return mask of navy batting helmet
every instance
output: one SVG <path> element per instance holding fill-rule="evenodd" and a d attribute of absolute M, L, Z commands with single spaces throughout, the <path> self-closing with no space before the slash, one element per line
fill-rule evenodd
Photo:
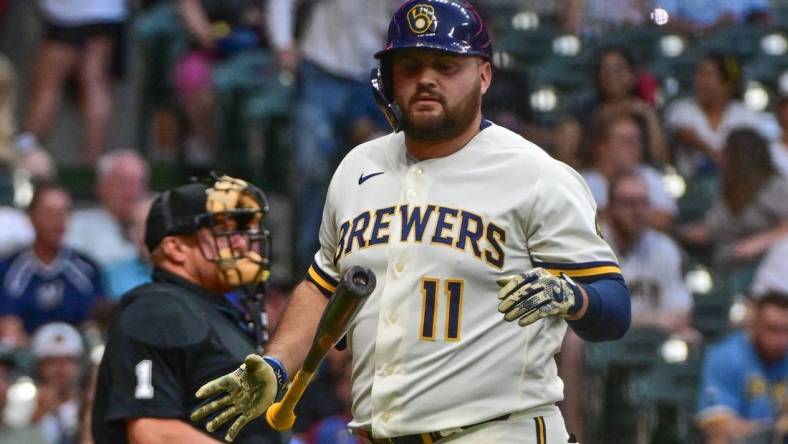
<path fill-rule="evenodd" d="M 380 67 L 373 70 L 371 80 L 374 95 L 378 104 L 381 108 L 395 131 L 399 130 L 400 115 L 397 106 L 392 100 L 388 56 L 395 51 L 408 48 L 432 49 L 459 55 L 476 56 L 489 60 L 492 56 L 492 43 L 485 26 L 477 10 L 471 5 L 463 1 L 455 0 L 409 0 L 404 3 L 393 16 L 388 29 L 387 43 L 384 49 L 376 53 L 375 57 L 381 60 Z"/>

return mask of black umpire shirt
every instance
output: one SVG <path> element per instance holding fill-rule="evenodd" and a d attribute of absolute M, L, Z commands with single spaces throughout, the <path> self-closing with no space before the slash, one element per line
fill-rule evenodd
<path fill-rule="evenodd" d="M 154 269 L 153 283 L 137 287 L 123 297 L 109 332 L 105 350 L 99 371 L 92 417 L 92 432 L 96 444 L 127 444 L 126 420 L 145 417 L 178 419 L 206 433 L 203 422 L 198 425 L 188 419 L 190 412 L 202 402 L 193 395 L 199 387 L 211 380 L 235 370 L 248 354 L 255 352 L 255 343 L 239 311 L 220 297 L 179 277 L 160 269 Z M 269 429 L 262 417 L 254 420 L 241 431 L 235 442 L 262 444 L 281 442 L 278 434 Z M 221 441 L 231 421 L 210 435 Z"/>

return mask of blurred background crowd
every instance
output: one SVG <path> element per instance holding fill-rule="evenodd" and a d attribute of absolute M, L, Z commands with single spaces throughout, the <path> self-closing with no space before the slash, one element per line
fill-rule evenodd
<path fill-rule="evenodd" d="M 150 268 L 142 241 L 145 216 L 154 193 L 213 169 L 258 183 L 272 201 L 269 225 L 274 241 L 273 281 L 266 304 L 272 327 L 285 304 L 287 291 L 302 275 L 315 252 L 325 187 L 337 162 L 352 146 L 389 131 L 373 103 L 367 80 L 397 0 L 0 0 L 0 417 L 0 443 L 90 443 L 83 421 L 90 402 L 93 373 L 114 304 L 124 292 L 149 279 Z M 605 345 L 583 344 L 570 333 L 558 358 L 568 397 L 561 407 L 570 427 L 584 442 L 701 443 L 719 400 L 703 388 L 728 364 L 749 359 L 729 342 L 747 331 L 764 368 L 785 358 L 788 333 L 788 0 L 477 0 L 479 8 L 494 36 L 494 82 L 484 101 L 485 117 L 524 136 L 582 173 L 599 205 L 600 231 L 616 251 L 632 293 L 633 329 L 622 341 Z M 348 355 L 334 351 L 302 404 L 293 443 L 355 443 L 345 430 L 349 413 Z M 777 425 L 749 420 L 788 418 L 785 368 L 768 381 L 742 379 L 748 398 L 735 401 L 744 406 L 759 405 L 763 396 L 770 409 L 742 407 L 741 421 L 718 442 L 767 442 Z"/>

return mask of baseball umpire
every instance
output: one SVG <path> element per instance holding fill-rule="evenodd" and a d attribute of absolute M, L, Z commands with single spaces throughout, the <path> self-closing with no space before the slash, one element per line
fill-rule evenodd
<path fill-rule="evenodd" d="M 261 223 L 268 210 L 266 198 L 259 189 L 239 179 L 224 176 L 214 178 L 208 183 L 194 183 L 177 187 L 164 192 L 155 200 L 147 217 L 145 239 L 154 264 L 153 282 L 133 289 L 123 297 L 109 333 L 105 351 L 99 370 L 95 400 L 92 415 L 92 433 L 96 444 L 143 443 L 217 443 L 215 439 L 187 421 L 188 413 L 200 403 L 192 394 L 203 384 L 237 367 L 247 355 L 257 350 L 257 337 L 242 312 L 225 301 L 224 294 L 238 288 L 252 292 L 268 279 L 269 238 Z M 269 429 L 263 420 L 253 421 L 238 437 L 239 442 L 260 444 L 282 442 L 277 433 Z"/>
<path fill-rule="evenodd" d="M 244 367 L 199 389 L 199 397 L 227 394 L 192 413 L 196 421 L 221 408 L 222 413 L 207 423 L 210 431 L 234 418 L 228 438 L 271 403 L 276 374 L 294 374 L 305 358 L 321 313 L 344 270 L 359 263 L 374 270 L 379 283 L 349 327 L 347 344 L 352 354 L 352 431 L 372 443 L 535 443 L 566 443 L 569 436 L 556 404 L 563 396 L 554 358 L 568 325 L 586 341 L 614 340 L 625 334 L 630 322 L 629 294 L 614 255 L 596 229 L 594 200 L 580 175 L 516 134 L 483 118 L 480 100 L 492 82 L 491 43 L 481 18 L 471 5 L 457 0 L 409 0 L 396 12 L 390 24 L 387 46 L 377 54 L 381 68 L 373 75 L 372 86 L 395 132 L 352 149 L 337 169 L 328 190 L 320 233 L 321 246 L 303 282 L 297 287 L 264 356 L 248 356 Z"/>

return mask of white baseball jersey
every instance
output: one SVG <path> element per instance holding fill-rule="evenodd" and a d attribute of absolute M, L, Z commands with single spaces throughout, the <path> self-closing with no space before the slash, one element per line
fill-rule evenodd
<path fill-rule="evenodd" d="M 321 246 L 306 277 L 330 295 L 343 271 L 354 265 L 365 265 L 375 272 L 378 285 L 348 329 L 348 345 L 353 354 L 352 387 L 353 427 L 370 428 L 375 436 L 388 437 L 467 426 L 509 413 L 548 407 L 562 399 L 563 385 L 557 375 L 554 355 L 558 352 L 567 324 L 560 318 L 546 318 L 526 327 L 504 321 L 497 309 L 497 279 L 540 266 L 584 279 L 621 273 L 610 247 L 596 234 L 594 201 L 581 176 L 517 134 L 486 121 L 487 126 L 462 149 L 446 157 L 420 161 L 407 157 L 403 133 L 390 134 L 354 148 L 340 164 L 329 186 L 320 233 Z"/>
<path fill-rule="evenodd" d="M 680 311 L 689 311 L 692 307 L 692 296 L 683 278 L 681 267 L 681 256 L 679 248 L 671 238 L 661 232 L 651 229 L 646 230 L 639 241 L 626 253 L 621 252 L 616 246 L 610 227 L 605 227 L 605 238 L 609 240 L 611 246 L 619 258 L 623 276 L 626 280 L 630 292 L 632 317 L 657 310 Z"/>

